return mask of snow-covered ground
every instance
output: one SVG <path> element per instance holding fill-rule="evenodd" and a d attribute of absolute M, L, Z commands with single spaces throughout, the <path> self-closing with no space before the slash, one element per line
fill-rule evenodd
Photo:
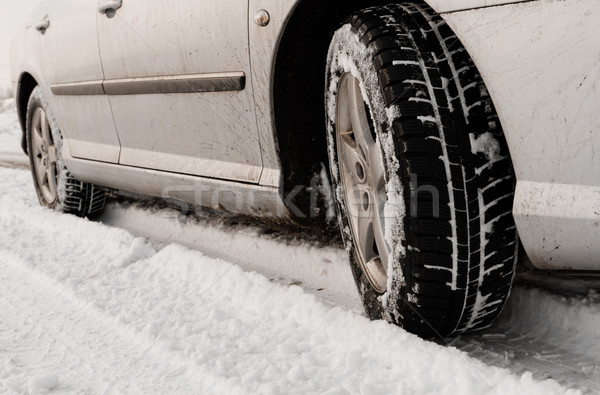
<path fill-rule="evenodd" d="M 28 159 L 23 153 L 20 144 L 21 135 L 19 123 L 14 100 L 0 100 L 0 166 L 9 167 L 19 167 L 26 168 L 29 163 Z"/>
<path fill-rule="evenodd" d="M 342 249 L 279 236 L 251 224 L 236 224 L 231 221 L 183 217 L 170 209 L 120 201 L 111 203 L 101 222 L 92 222 L 42 209 L 37 203 L 25 157 L 20 151 L 18 126 L 12 103 L 4 103 L 0 112 L 0 340 L 0 393 L 238 393 L 421 394 L 429 393 L 468 394 L 550 394 L 600 391 L 600 295 L 587 282 L 575 293 L 565 292 L 564 280 L 547 281 L 561 292 L 543 290 L 542 286 L 518 286 L 498 324 L 488 332 L 452 340 L 452 345 L 424 341 L 384 322 L 371 322 L 362 315 Z"/>

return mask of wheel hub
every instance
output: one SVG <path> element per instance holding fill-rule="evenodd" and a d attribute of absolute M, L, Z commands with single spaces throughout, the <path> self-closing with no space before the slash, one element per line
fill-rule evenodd
<path fill-rule="evenodd" d="M 56 199 L 57 195 L 57 166 L 56 151 L 54 146 L 49 123 L 47 115 L 43 108 L 39 107 L 34 111 L 32 121 L 31 142 L 34 173 L 42 195 L 45 201 L 49 204 L 53 203 Z"/>
<path fill-rule="evenodd" d="M 385 167 L 381 149 L 369 120 L 368 109 L 363 97 L 358 80 L 348 72 L 341 77 L 337 96 L 336 135 L 339 169 L 345 204 L 359 264 L 375 290 L 383 294 L 387 288 L 387 274 L 388 260 L 391 255 L 391 249 L 385 239 L 385 227 L 384 206 L 386 201 L 385 178 Z"/>

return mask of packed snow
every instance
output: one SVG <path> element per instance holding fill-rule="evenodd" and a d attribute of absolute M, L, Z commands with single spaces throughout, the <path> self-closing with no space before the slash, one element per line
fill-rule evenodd
<path fill-rule="evenodd" d="M 428 393 L 551 394 L 599 391 L 600 298 L 597 290 L 564 297 L 537 287 L 517 287 L 498 326 L 485 333 L 451 340 L 453 345 L 425 341 L 383 321 L 372 322 L 365 318 L 358 304 L 342 248 L 277 237 L 255 225 L 234 225 L 215 219 L 187 218 L 170 209 L 120 201 L 111 203 L 100 223 L 48 211 L 37 203 L 29 171 L 14 164 L 15 158 L 27 158 L 20 152 L 18 123 L 13 102 L 2 102 L 0 114 L 0 261 L 3 268 L 0 272 L 0 393 L 238 393 L 421 394 Z"/>
<path fill-rule="evenodd" d="M 27 167 L 29 162 L 26 156 L 24 155 L 20 145 L 21 135 L 18 117 L 16 113 L 15 103 L 13 99 L 5 100 L 0 100 L 0 165 L 6 167 Z"/>
<path fill-rule="evenodd" d="M 384 322 L 371 322 L 361 315 L 343 308 L 326 304 L 297 286 L 282 286 L 259 274 L 246 272 L 237 266 L 173 244 L 159 244 L 135 236 L 123 230 L 56 213 L 39 207 L 31 189 L 30 174 L 25 170 L 0 169 L 0 228 L 3 236 L 0 242 L 2 320 L 0 326 L 0 357 L 3 361 L 1 387 L 22 392 L 43 388 L 61 391 L 167 391 L 297 393 L 313 392 L 348 393 L 457 393 L 513 393 L 518 390 L 533 393 L 562 393 L 564 389 L 554 382 L 536 382 L 529 373 L 519 377 L 507 371 L 487 366 L 455 349 L 424 341 Z"/>
<path fill-rule="evenodd" d="M 39 207 L 31 189 L 30 175 L 26 170 L 0 169 L 0 228 L 3 236 L 0 242 L 1 281 L 0 360 L 0 387 L 26 393 L 49 388 L 61 392 L 81 391 L 138 392 L 295 393 L 318 392 L 341 393 L 479 393 L 563 393 L 564 388 L 552 381 L 536 382 L 528 372 L 519 377 L 505 370 L 487 366 L 456 349 L 424 341 L 384 322 L 371 322 L 358 313 L 324 303 L 298 286 L 280 286 L 260 274 L 246 272 L 235 265 L 174 244 L 160 244 L 137 237 L 123 230 L 56 213 Z"/>

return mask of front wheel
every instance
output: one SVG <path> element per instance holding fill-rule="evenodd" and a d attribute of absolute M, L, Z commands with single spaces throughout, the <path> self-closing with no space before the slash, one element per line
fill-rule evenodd
<path fill-rule="evenodd" d="M 40 87 L 36 87 L 33 91 L 28 102 L 26 124 L 26 139 L 34 185 L 40 204 L 58 211 L 84 217 L 95 218 L 103 212 L 106 200 L 106 193 L 100 188 L 94 185 L 79 181 L 71 176 L 63 162 L 62 155 L 62 137 L 55 121 L 49 105 Z"/>
<path fill-rule="evenodd" d="M 366 9 L 352 16 L 333 36 L 328 56 L 326 98 L 329 155 L 341 229 L 355 279 L 367 313 L 373 319 L 385 319 L 423 337 L 446 336 L 487 327 L 501 311 L 509 295 L 517 253 L 517 235 L 511 212 L 514 186 L 514 178 L 508 151 L 498 119 L 484 84 L 467 52 L 442 19 L 426 6 L 413 4 L 396 4 Z"/>

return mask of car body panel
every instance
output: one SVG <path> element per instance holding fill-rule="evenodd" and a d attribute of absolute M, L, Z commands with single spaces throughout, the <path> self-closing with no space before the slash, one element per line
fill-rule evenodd
<path fill-rule="evenodd" d="M 169 2 L 158 0 L 126 0 L 113 18 L 97 13 L 99 42 L 105 81 L 114 86 L 128 84 L 127 79 L 138 79 L 146 77 L 146 86 L 151 90 L 130 94 L 110 95 L 110 103 L 122 146 L 120 164 L 216 178 L 258 183 L 262 172 L 262 158 L 256 123 L 251 83 L 238 89 L 215 92 L 198 92 L 191 79 L 202 75 L 207 78 L 229 72 L 239 73 L 251 79 L 248 43 L 248 12 L 246 0 L 223 2 L 199 2 L 192 0 Z M 184 89 L 187 84 L 192 90 L 158 95 L 152 90 L 159 78 L 179 77 Z"/>
<path fill-rule="evenodd" d="M 98 185 L 108 185 L 112 188 L 124 192 L 147 196 L 159 197 L 179 208 L 185 213 L 195 212 L 198 207 L 209 207 L 220 211 L 257 217 L 270 220 L 274 222 L 289 222 L 289 212 L 276 187 L 272 187 L 207 178 L 182 174 L 177 174 L 151 169 L 147 169 L 129 166 L 121 166 L 113 164 L 73 158 L 69 153 L 68 149 L 64 153 L 66 165 L 72 175 Z"/>
<path fill-rule="evenodd" d="M 600 186 L 581 185 L 527 181 L 518 181 L 515 202 L 513 210 L 521 240 L 532 263 L 540 269 L 563 270 L 596 270 L 600 268 L 599 262 L 600 214 Z"/>
<path fill-rule="evenodd" d="M 600 3 L 592 0 L 568 0 L 564 1 L 542 1 L 443 15 L 471 54 L 487 85 L 499 115 L 508 142 L 518 181 L 515 199 L 515 220 L 524 245 L 534 265 L 541 268 L 562 269 L 583 269 L 600 268 L 600 198 L 598 191 L 600 184 L 600 140 L 597 135 L 600 130 L 600 48 L 598 44 L 600 33 Z"/>
<path fill-rule="evenodd" d="M 510 4 L 517 3 L 521 3 L 535 0 L 426 0 L 429 6 L 439 13 L 444 13 L 460 11 L 472 9 L 489 7 Z"/>
<path fill-rule="evenodd" d="M 50 87 L 61 84 L 96 81 L 102 81 L 104 77 L 100 61 L 96 27 L 97 0 L 61 0 L 60 7 L 49 7 L 50 3 L 46 2 L 45 16 L 50 24 L 44 34 L 37 32 L 41 37 L 41 62 L 43 66 L 45 83 Z M 110 104 L 107 97 L 100 95 L 68 96 L 64 95 L 47 95 L 63 133 L 65 141 L 70 146 L 71 154 L 75 157 L 108 162 L 117 163 L 119 158 L 120 146 L 111 111 Z"/>
<path fill-rule="evenodd" d="M 273 103 L 273 85 L 272 76 L 279 42 L 286 23 L 291 11 L 296 4 L 296 0 L 249 0 L 249 25 L 250 55 L 252 67 L 252 77 L 258 130 L 261 146 L 263 150 L 263 160 L 264 170 L 260 181 L 262 185 L 279 185 L 281 177 L 281 167 L 275 134 L 275 127 Z M 253 20 L 254 16 L 262 10 L 268 10 L 270 18 L 269 26 L 264 27 L 257 25 Z"/>

